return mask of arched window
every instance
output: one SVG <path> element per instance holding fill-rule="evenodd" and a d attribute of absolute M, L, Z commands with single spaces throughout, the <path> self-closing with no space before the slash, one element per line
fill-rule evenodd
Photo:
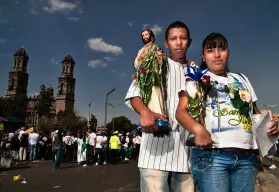
<path fill-rule="evenodd" d="M 71 92 L 70 85 L 68 85 L 67 88 L 67 94 L 70 94 Z"/>
<path fill-rule="evenodd" d="M 63 94 L 64 90 L 64 85 L 65 84 L 61 83 L 60 88 L 60 94 Z"/>
<path fill-rule="evenodd" d="M 14 78 L 11 79 L 10 87 L 8 88 L 13 89 L 14 87 Z"/>
<path fill-rule="evenodd" d="M 25 69 L 26 65 L 26 63 L 23 59 L 22 64 L 22 68 Z"/>
<path fill-rule="evenodd" d="M 67 67 L 66 70 L 67 68 L 66 72 L 69 73 L 70 73 L 70 67 L 68 65 Z"/>

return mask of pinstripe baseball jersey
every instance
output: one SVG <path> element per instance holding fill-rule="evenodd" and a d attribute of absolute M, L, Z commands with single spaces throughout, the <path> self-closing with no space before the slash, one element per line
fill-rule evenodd
<path fill-rule="evenodd" d="M 169 71 L 167 77 L 167 104 L 169 123 L 171 127 L 171 131 L 169 135 L 166 135 L 162 137 L 154 136 L 154 133 L 142 133 L 142 140 L 140 149 L 140 153 L 138 163 L 138 167 L 142 168 L 146 168 L 160 170 L 178 172 L 190 172 L 188 162 L 190 149 L 185 145 L 186 140 L 189 136 L 189 132 L 179 125 L 175 117 L 175 112 L 179 101 L 178 94 L 179 90 L 185 90 L 185 77 L 184 72 L 183 65 L 179 63 L 174 61 L 169 58 L 168 60 L 169 64 Z M 132 108 L 129 99 L 135 97 L 140 96 L 140 92 L 139 87 L 135 85 L 135 81 L 133 81 L 127 93 L 125 100 L 126 105 Z"/>

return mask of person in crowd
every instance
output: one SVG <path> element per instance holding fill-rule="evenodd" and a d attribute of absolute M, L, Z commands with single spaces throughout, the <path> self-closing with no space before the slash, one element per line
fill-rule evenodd
<path fill-rule="evenodd" d="M 86 154 L 87 149 L 86 138 L 86 133 L 83 134 L 79 133 L 78 132 L 77 147 L 77 160 L 78 164 L 85 167 L 87 166 L 86 162 L 87 154 L 86 156 L 87 152 Z"/>
<path fill-rule="evenodd" d="M 19 158 L 20 161 L 25 161 L 27 156 L 28 142 L 28 134 L 26 133 L 22 133 L 21 136 L 20 143 Z"/>
<path fill-rule="evenodd" d="M 57 133 L 53 137 L 53 142 L 52 149 L 55 155 L 54 170 L 60 169 L 60 165 L 61 159 L 63 152 L 63 146 L 64 148 L 63 141 L 62 131 L 60 128 Z"/>
<path fill-rule="evenodd" d="M 37 157 L 37 149 L 39 138 L 39 134 L 38 134 L 36 129 L 34 129 L 32 133 L 29 134 L 29 138 L 30 154 L 30 158 L 29 156 L 30 161 L 35 161 Z"/>

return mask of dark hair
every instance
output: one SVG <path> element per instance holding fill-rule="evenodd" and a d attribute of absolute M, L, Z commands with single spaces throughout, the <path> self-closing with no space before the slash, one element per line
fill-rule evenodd
<path fill-rule="evenodd" d="M 211 33 L 203 40 L 202 47 L 202 55 L 204 52 L 205 47 L 207 49 L 209 49 L 218 47 L 221 48 L 228 48 L 228 44 L 227 40 L 222 34 L 218 33 Z M 202 60 L 200 66 L 200 67 L 202 70 L 207 68 L 207 66 L 206 62 Z M 228 67 L 226 65 L 226 71 L 229 71 Z"/>
<path fill-rule="evenodd" d="M 58 129 L 58 134 L 57 132 L 58 138 L 59 139 L 57 140 L 62 141 L 62 129 Z"/>
<path fill-rule="evenodd" d="M 169 30 L 173 28 L 182 28 L 186 29 L 186 30 L 188 34 L 188 38 L 190 38 L 190 31 L 186 24 L 180 21 L 176 21 L 174 22 L 168 26 L 167 30 L 166 28 L 165 37 L 166 42 L 168 39 L 169 34 Z"/>
<path fill-rule="evenodd" d="M 155 41 L 155 36 L 154 32 L 150 29 L 146 28 L 144 28 L 141 33 L 141 36 L 143 32 L 146 31 L 150 34 L 151 41 L 154 43 Z M 142 39 L 143 41 L 143 38 Z"/>

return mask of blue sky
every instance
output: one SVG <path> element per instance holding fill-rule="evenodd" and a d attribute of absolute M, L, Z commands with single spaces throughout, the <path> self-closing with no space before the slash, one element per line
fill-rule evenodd
<path fill-rule="evenodd" d="M 139 118 L 137 114 L 125 106 L 123 101 L 127 90 L 130 84 L 133 71 L 132 63 L 138 50 L 142 45 L 140 34 L 143 27 L 148 25 L 156 34 L 156 43 L 163 48 L 164 33 L 169 24 L 176 20 L 180 20 L 186 23 L 190 29 L 193 41 L 186 58 L 200 62 L 201 44 L 206 35 L 212 32 L 219 32 L 227 37 L 231 54 L 230 61 L 230 69 L 235 72 L 241 72 L 248 76 L 259 98 L 258 105 L 262 108 L 262 104 L 274 104 L 279 103 L 279 90 L 278 85 L 279 33 L 279 1 L 275 0 L 262 1 L 258 0 L 233 1 L 225 0 L 211 0 L 187 1 L 183 0 L 139 1 L 122 0 L 116 1 L 68 0 L 0 0 L 0 60 L 1 64 L 0 77 L 0 94 L 5 95 L 8 82 L 7 79 L 13 63 L 13 55 L 20 47 L 24 46 L 30 58 L 28 63 L 29 83 L 28 89 L 29 95 L 39 92 L 40 84 L 50 85 L 57 90 L 57 79 L 61 72 L 61 61 L 67 54 L 71 54 L 76 62 L 75 70 L 76 86 L 76 101 L 75 106 L 80 115 L 86 115 L 88 110 L 87 105 L 93 99 L 92 112 L 98 115 L 99 125 L 104 123 L 104 108 L 105 94 L 112 89 L 116 89 L 109 97 L 109 102 L 113 104 L 123 104 L 115 109 L 115 116 L 124 115 L 136 123 Z M 108 106 L 108 122 L 112 116 L 112 108 Z M 273 110 L 279 114 L 279 106 Z"/>

